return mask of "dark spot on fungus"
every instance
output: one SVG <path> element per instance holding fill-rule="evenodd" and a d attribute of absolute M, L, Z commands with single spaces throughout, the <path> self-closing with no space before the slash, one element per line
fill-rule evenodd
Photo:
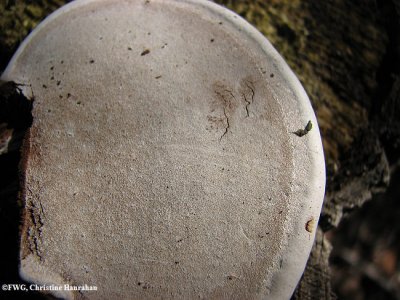
<path fill-rule="evenodd" d="M 221 21 L 217 24 L 222 25 L 224 23 Z"/>
<path fill-rule="evenodd" d="M 270 77 L 273 78 L 274 76 L 273 72 L 272 74 L 271 72 Z"/>
<path fill-rule="evenodd" d="M 310 233 L 312 233 L 315 223 L 315 219 L 312 217 L 306 222 L 305 227 L 306 231 Z"/>
<path fill-rule="evenodd" d="M 60 63 L 63 64 L 64 62 L 65 61 L 61 60 Z"/>
<path fill-rule="evenodd" d="M 151 35 L 151 32 L 146 33 L 149 35 Z"/>
<path fill-rule="evenodd" d="M 77 101 L 77 104 L 80 105 L 81 103 L 81 101 Z"/>
<path fill-rule="evenodd" d="M 41 86 L 46 89 L 48 87 L 44 84 Z"/>
<path fill-rule="evenodd" d="M 57 80 L 57 85 L 58 87 L 61 83 L 60 79 L 58 82 Z"/>
<path fill-rule="evenodd" d="M 54 80 L 54 76 L 53 76 L 49 79 Z"/>
<path fill-rule="evenodd" d="M 52 66 L 51 65 L 50 70 L 54 70 L 54 66 Z"/>
<path fill-rule="evenodd" d="M 175 261 L 176 266 L 178 263 L 179 265 L 179 261 Z"/>
<path fill-rule="evenodd" d="M 72 95 L 69 93 L 67 93 L 67 98 L 70 98 Z"/>
<path fill-rule="evenodd" d="M 309 120 L 304 129 L 298 129 L 298 130 L 294 132 L 292 132 L 296 135 L 300 137 L 301 137 L 305 135 L 310 131 L 311 131 L 312 127 L 312 122 L 310 121 Z"/>
<path fill-rule="evenodd" d="M 151 50 L 147 49 L 145 50 L 141 53 L 141 57 L 142 56 L 146 55 L 150 53 L 150 51 Z"/>
<path fill-rule="evenodd" d="M 211 39 L 210 40 L 211 43 L 215 41 L 214 40 L 213 38 Z"/>
<path fill-rule="evenodd" d="M 94 58 L 93 60 L 92 58 L 89 62 L 92 64 L 95 62 Z"/>
<path fill-rule="evenodd" d="M 130 51 L 133 49 L 130 47 L 126 48 Z"/>
<path fill-rule="evenodd" d="M 156 75 L 155 79 L 158 79 L 162 77 L 161 75 L 157 76 Z"/>
<path fill-rule="evenodd" d="M 310 131 L 312 128 L 312 122 L 310 121 L 308 121 L 307 126 L 306 124 L 305 130 Z"/>

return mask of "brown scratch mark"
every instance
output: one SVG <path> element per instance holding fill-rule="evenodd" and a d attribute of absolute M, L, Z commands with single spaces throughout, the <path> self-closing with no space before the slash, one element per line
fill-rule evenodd
<path fill-rule="evenodd" d="M 241 81 L 240 88 L 240 92 L 244 101 L 245 101 L 245 105 L 246 117 L 249 117 L 249 106 L 254 102 L 255 96 L 255 89 L 254 82 L 251 78 L 250 76 Z"/>
<path fill-rule="evenodd" d="M 216 82 L 213 86 L 213 90 L 216 97 L 213 100 L 211 104 L 211 113 L 217 114 L 217 116 L 208 116 L 209 122 L 213 122 L 215 125 L 210 127 L 218 129 L 223 129 L 223 132 L 219 139 L 221 141 L 224 136 L 230 131 L 231 125 L 231 117 L 234 113 L 237 107 L 238 103 L 236 99 L 235 95 L 231 88 L 220 82 Z"/>
<path fill-rule="evenodd" d="M 208 120 L 211 125 L 207 129 L 221 130 L 222 132 L 219 139 L 220 141 L 232 131 L 232 126 L 238 118 L 236 118 L 237 109 L 244 104 L 245 113 L 245 117 L 249 117 L 250 113 L 249 109 L 250 105 L 254 103 L 256 94 L 255 90 L 255 81 L 252 76 L 248 76 L 241 79 L 236 85 L 232 87 L 226 84 L 225 82 L 217 81 L 212 85 L 212 90 L 214 94 L 210 104 L 210 115 L 208 115 Z"/>
<path fill-rule="evenodd" d="M 221 141 L 222 139 L 228 132 L 230 126 L 229 119 L 229 118 L 226 112 L 226 108 L 223 109 L 225 110 L 223 110 L 226 123 L 225 131 L 223 133 L 220 138 Z"/>

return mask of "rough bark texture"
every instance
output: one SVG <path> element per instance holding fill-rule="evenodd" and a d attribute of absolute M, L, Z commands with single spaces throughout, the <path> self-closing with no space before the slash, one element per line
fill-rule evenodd
<path fill-rule="evenodd" d="M 377 193 L 384 191 L 389 181 L 389 168 L 395 166 L 399 159 L 400 133 L 400 38 L 398 34 L 400 27 L 400 1 L 394 0 L 317 1 L 295 0 L 286 1 L 278 0 L 265 1 L 261 0 L 217 0 L 216 2 L 227 6 L 248 20 L 264 33 L 286 60 L 301 80 L 311 100 L 317 115 L 322 134 L 327 166 L 327 191 L 317 236 L 305 273 L 294 295 L 293 299 L 335 299 L 331 286 L 329 260 L 331 249 L 326 232 L 337 226 L 343 216 L 361 206 Z M 48 13 L 66 1 L 16 1 L 1 1 L 0 12 L 0 53 L 2 70 L 24 36 Z M 2 179 L 0 189 L 0 196 L 6 200 L 1 208 L 2 215 L 17 214 L 18 208 L 15 203 L 17 185 L 16 168 L 18 154 L 10 153 L 0 157 Z M 8 239 L 17 245 L 17 224 L 10 227 L 15 229 Z M 1 227 L 10 226 L 12 220 L 9 216 L 2 219 Z M 13 248 L 9 253 L 9 258 L 17 258 Z"/>

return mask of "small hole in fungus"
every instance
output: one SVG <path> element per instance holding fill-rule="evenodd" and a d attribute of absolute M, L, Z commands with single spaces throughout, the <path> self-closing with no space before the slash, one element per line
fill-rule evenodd
<path fill-rule="evenodd" d="M 270 77 L 273 78 L 274 76 L 273 72 L 272 74 L 271 72 Z"/>

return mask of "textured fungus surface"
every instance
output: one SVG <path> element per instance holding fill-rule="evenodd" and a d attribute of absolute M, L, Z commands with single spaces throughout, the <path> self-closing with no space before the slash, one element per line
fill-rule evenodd
<path fill-rule="evenodd" d="M 162 295 L 168 298 L 254 298 L 268 295 L 272 298 L 290 297 L 302 273 L 312 244 L 324 190 L 324 166 L 318 126 L 307 97 L 297 80 L 283 61 L 262 36 L 236 15 L 207 2 L 176 1 L 77 1 L 46 20 L 21 47 L 2 77 L 26 84 L 23 89 L 26 95 L 35 98 L 33 112 L 34 121 L 24 145 L 24 183 L 25 216 L 21 250 L 21 273 L 25 279 L 36 282 L 98 285 L 100 293 L 85 292 L 75 295 L 95 298 L 158 297 Z M 72 297 L 72 293 L 64 292 L 61 296 Z M 292 134 L 299 130 L 307 133 L 300 135 Z"/>

